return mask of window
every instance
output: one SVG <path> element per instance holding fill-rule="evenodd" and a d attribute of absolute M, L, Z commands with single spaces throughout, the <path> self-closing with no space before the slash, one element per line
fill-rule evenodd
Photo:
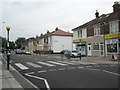
<path fill-rule="evenodd" d="M 96 36 L 100 35 L 100 25 L 98 24 L 99 25 L 95 25 L 94 28 L 94 36 Z"/>
<path fill-rule="evenodd" d="M 115 21 L 110 22 L 110 33 L 114 33 L 118 32 L 118 21 L 117 20 Z"/>
<path fill-rule="evenodd" d="M 78 38 L 81 37 L 82 39 L 82 30 L 78 30 Z"/>
<path fill-rule="evenodd" d="M 99 50 L 99 43 L 93 43 L 93 50 Z"/>
<path fill-rule="evenodd" d="M 113 44 L 107 44 L 107 52 L 116 53 L 117 53 L 117 43 Z"/>
<path fill-rule="evenodd" d="M 78 31 L 78 39 L 79 37 L 79 29 Z"/>
<path fill-rule="evenodd" d="M 118 39 L 109 39 L 111 40 L 107 40 L 107 52 L 110 53 L 115 53 L 119 52 L 117 48 L 119 48 L 119 43 Z"/>

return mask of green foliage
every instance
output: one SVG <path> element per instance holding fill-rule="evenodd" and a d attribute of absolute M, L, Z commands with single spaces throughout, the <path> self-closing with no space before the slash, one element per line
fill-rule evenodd
<path fill-rule="evenodd" d="M 9 48 L 11 49 L 15 49 L 15 44 L 12 40 L 12 42 L 9 42 Z"/>
<path fill-rule="evenodd" d="M 2 47 L 5 48 L 7 47 L 7 42 L 6 38 L 2 38 Z"/>
<path fill-rule="evenodd" d="M 22 44 L 27 40 L 23 37 L 18 38 L 15 42 L 16 46 L 16 48 L 20 49 L 22 46 Z"/>

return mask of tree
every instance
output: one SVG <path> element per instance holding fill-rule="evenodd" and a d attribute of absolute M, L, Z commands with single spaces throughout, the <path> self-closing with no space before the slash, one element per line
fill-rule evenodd
<path fill-rule="evenodd" d="M 15 43 L 12 41 L 10 41 L 9 44 L 10 45 L 9 48 L 11 49 L 15 49 Z"/>
<path fill-rule="evenodd" d="M 3 48 L 7 48 L 7 42 L 6 38 L 2 38 L 2 46 Z"/>
<path fill-rule="evenodd" d="M 18 38 L 15 42 L 16 46 L 16 48 L 20 49 L 22 46 L 22 44 L 27 40 L 23 37 Z"/>

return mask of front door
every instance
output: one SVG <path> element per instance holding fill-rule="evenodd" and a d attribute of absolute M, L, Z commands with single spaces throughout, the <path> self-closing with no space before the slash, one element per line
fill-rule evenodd
<path fill-rule="evenodd" d="M 88 45 L 88 56 L 91 56 L 91 45 Z"/>

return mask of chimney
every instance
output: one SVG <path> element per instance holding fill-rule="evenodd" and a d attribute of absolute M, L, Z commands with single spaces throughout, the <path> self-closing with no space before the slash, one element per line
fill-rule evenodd
<path fill-rule="evenodd" d="M 47 31 L 47 35 L 49 32 L 50 31 Z"/>
<path fill-rule="evenodd" d="M 120 6 L 119 2 L 114 2 L 113 8 L 113 12 L 117 12 L 120 11 Z"/>
<path fill-rule="evenodd" d="M 58 27 L 56 27 L 55 31 L 59 30 L 58 29 Z"/>
<path fill-rule="evenodd" d="M 98 13 L 97 9 L 95 15 L 97 19 L 99 16 L 99 11 Z"/>

